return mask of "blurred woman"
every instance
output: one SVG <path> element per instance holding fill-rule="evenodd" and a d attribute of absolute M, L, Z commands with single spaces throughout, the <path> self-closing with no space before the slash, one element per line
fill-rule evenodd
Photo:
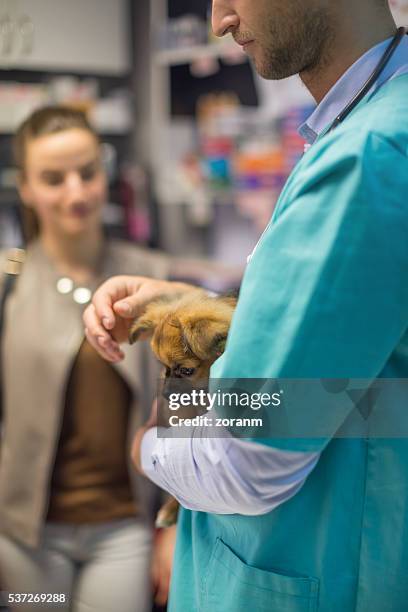
<path fill-rule="evenodd" d="M 133 432 L 148 413 L 155 390 L 156 369 L 146 345 L 132 347 L 125 362 L 115 366 L 101 359 L 84 338 L 81 316 L 93 290 L 107 277 L 120 273 L 166 278 L 170 264 L 164 256 L 119 241 L 105 240 L 100 216 L 108 193 L 98 138 L 81 112 L 61 107 L 48 107 L 34 112 L 20 127 L 15 138 L 15 155 L 19 173 L 19 192 L 27 212 L 35 217 L 39 234 L 29 242 L 21 273 L 6 302 L 2 346 L 2 374 L 3 418 L 0 465 L 0 579 L 3 589 L 15 593 L 38 593 L 45 606 L 29 602 L 17 610 L 49 610 L 56 606 L 78 612 L 143 612 L 151 609 L 150 573 L 152 530 L 149 522 L 154 494 L 147 482 L 138 482 L 130 467 L 129 450 Z M 158 540 L 167 551 L 158 550 L 157 559 L 170 559 L 174 529 Z M 155 573 L 162 602 L 165 598 L 169 568 L 164 568 L 162 583 L 156 562 Z"/>

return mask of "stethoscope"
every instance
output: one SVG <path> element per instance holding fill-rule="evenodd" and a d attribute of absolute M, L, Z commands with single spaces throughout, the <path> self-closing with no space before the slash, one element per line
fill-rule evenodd
<path fill-rule="evenodd" d="M 402 40 L 404 35 L 408 33 L 404 27 L 399 27 L 397 31 L 378 64 L 373 72 L 360 90 L 336 118 L 329 129 L 330 132 L 337 127 L 350 114 L 363 98 L 364 98 L 380 76 L 388 64 L 392 56 Z"/>
<path fill-rule="evenodd" d="M 380 76 L 388 64 L 392 56 L 402 40 L 405 34 L 408 34 L 405 28 L 400 26 L 376 67 L 368 79 L 364 84 L 360 90 L 334 120 L 331 126 L 327 131 L 330 132 L 341 124 L 367 94 Z M 268 224 L 252 252 L 247 258 L 247 263 L 249 263 L 263 236 L 266 232 L 269 226 Z"/>

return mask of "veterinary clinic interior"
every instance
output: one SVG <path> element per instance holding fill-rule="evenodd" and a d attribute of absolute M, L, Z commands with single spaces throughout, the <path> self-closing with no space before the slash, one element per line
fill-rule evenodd
<path fill-rule="evenodd" d="M 11 402 L 14 417 L 0 426 L 11 429 L 8 450 L 0 455 L 8 474 L 0 485 L 6 533 L 0 541 L 1 612 L 56 609 L 137 611 L 165 610 L 167 595 L 172 544 L 141 521 L 145 506 L 155 513 L 166 499 L 161 492 L 140 482 L 135 495 L 129 460 L 133 416 L 141 424 L 140 405 L 154 395 L 156 365 L 147 345 L 128 359 L 121 370 L 100 358 L 85 339 L 81 316 L 100 282 L 113 275 L 134 273 L 197 285 L 211 294 L 238 291 L 247 260 L 269 222 L 286 179 L 305 151 L 305 142 L 297 130 L 315 109 L 315 101 L 296 76 L 277 82 L 258 77 L 245 51 L 230 36 L 216 38 L 211 29 L 211 2 L 203 0 L 0 0 L 0 227 L 2 375 L 0 409 Z M 408 22 L 408 0 L 393 0 L 395 19 Z M 91 559 L 111 544 L 110 558 L 96 570 Z M 109 565 L 116 553 L 130 559 L 128 565 Z M 66 607 L 76 592 L 84 607 Z M 150 584 L 152 556 L 156 564 L 153 593 Z M 20 458 L 10 459 L 19 445 L 25 446 Z M 89 233 L 86 240 L 77 240 L 82 226 Z M 121 526 L 120 533 L 108 529 L 117 521 Z M 163 539 L 158 553 L 154 546 Z"/>

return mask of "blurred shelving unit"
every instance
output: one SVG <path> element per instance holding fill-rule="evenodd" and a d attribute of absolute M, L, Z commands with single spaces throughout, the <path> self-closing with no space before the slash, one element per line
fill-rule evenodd
<path fill-rule="evenodd" d="M 139 13 L 135 58 L 139 60 L 136 72 L 150 86 L 141 93 L 135 82 L 135 95 L 139 103 L 140 115 L 143 119 L 137 134 L 137 148 L 151 168 L 154 188 L 153 192 L 159 229 L 158 241 L 161 247 L 176 255 L 213 256 L 214 224 L 199 221 L 206 216 L 206 212 L 201 205 L 192 206 L 189 196 L 176 198 L 174 186 L 174 162 L 187 153 L 192 144 L 196 120 L 194 114 L 196 101 L 200 94 L 200 86 L 205 90 L 223 89 L 225 79 L 239 71 L 238 63 L 245 64 L 245 69 L 250 82 L 244 80 L 242 88 L 245 96 L 250 90 L 252 98 L 257 99 L 247 58 L 239 46 L 229 36 L 226 40 L 216 41 L 211 39 L 208 23 L 206 40 L 196 41 L 180 46 L 164 44 L 159 35 L 174 18 L 187 14 L 206 20 L 210 3 L 205 0 L 195 0 L 189 3 L 182 0 L 156 0 L 149 3 L 149 15 L 140 6 Z M 219 79 L 208 77 L 194 79 L 191 68 L 200 62 L 214 61 L 222 65 L 222 75 Z M 231 193 L 214 193 L 214 198 L 223 206 L 231 201 Z M 146 55 L 145 48 L 150 48 L 150 53 Z"/>
<path fill-rule="evenodd" d="M 139 121 L 136 131 L 136 150 L 151 169 L 156 218 L 159 226 L 158 245 L 176 255 L 202 255 L 242 265 L 254 246 L 270 214 L 287 168 L 277 148 L 282 147 L 282 140 L 276 144 L 277 124 L 288 109 L 288 89 L 281 84 L 270 95 L 265 107 L 261 109 L 267 88 L 255 74 L 248 57 L 230 35 L 219 40 L 213 36 L 209 22 L 211 3 L 207 0 L 157 0 L 149 3 L 148 15 L 142 4 L 138 5 L 137 33 L 135 37 L 136 79 L 134 89 Z M 231 104 L 232 111 L 211 127 L 204 117 L 213 99 L 216 104 Z M 259 177 L 249 177 L 248 167 L 264 167 L 262 179 L 267 187 L 256 202 L 254 185 Z M 247 155 L 247 164 L 241 163 L 238 177 L 237 153 L 248 151 L 254 143 L 258 157 Z M 300 148 L 295 136 L 287 146 Z M 279 110 L 272 119 L 269 106 Z M 271 169 L 271 176 L 267 176 L 266 166 Z M 300 113 L 294 117 L 293 124 L 300 118 Z"/>

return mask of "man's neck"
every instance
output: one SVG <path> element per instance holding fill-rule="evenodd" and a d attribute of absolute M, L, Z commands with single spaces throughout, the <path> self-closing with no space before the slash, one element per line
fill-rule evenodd
<path fill-rule="evenodd" d="M 364 34 L 356 32 L 356 27 L 342 33 L 337 31 L 336 37 L 329 42 L 321 55 L 321 61 L 314 67 L 301 72 L 299 76 L 316 101 L 320 102 L 339 79 L 360 57 L 377 44 L 394 35 L 396 31 L 396 27 L 391 17 L 389 19 L 383 20 L 378 28 L 366 26 L 363 30 Z"/>

